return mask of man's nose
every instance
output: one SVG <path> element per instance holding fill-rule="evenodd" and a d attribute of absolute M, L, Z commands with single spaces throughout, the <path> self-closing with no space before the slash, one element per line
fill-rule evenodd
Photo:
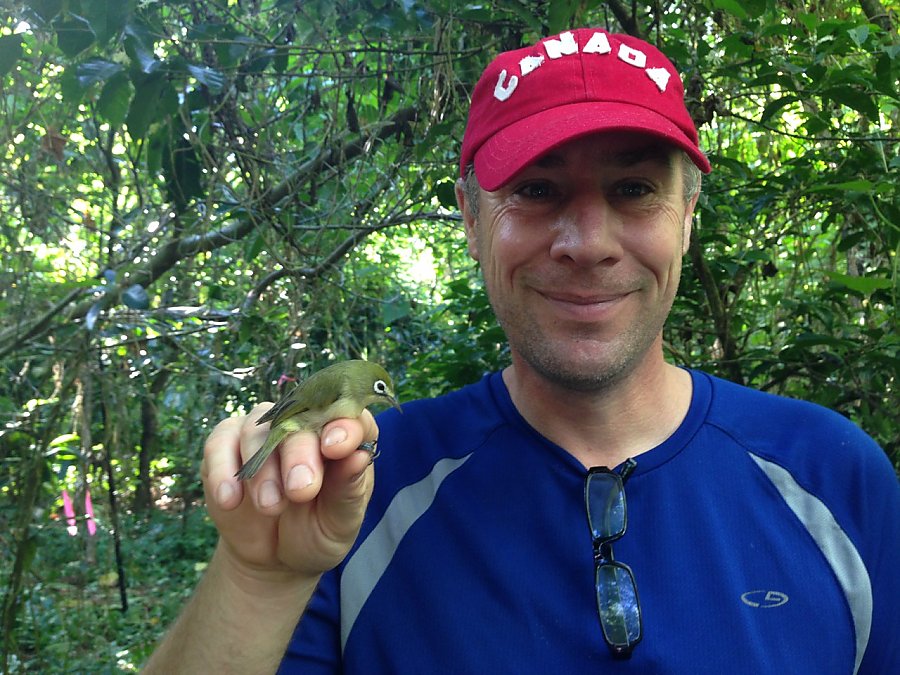
<path fill-rule="evenodd" d="M 615 210 L 602 195 L 590 194 L 573 199 L 559 216 L 555 226 L 555 236 L 551 246 L 551 257 L 556 261 L 588 267 L 603 263 L 608 264 L 621 258 L 622 250 L 619 235 L 621 225 L 618 220 Z"/>

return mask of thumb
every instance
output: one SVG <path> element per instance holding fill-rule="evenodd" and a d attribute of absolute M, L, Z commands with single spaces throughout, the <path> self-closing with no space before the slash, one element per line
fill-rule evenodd
<path fill-rule="evenodd" d="M 291 504 L 281 516 L 279 523 L 279 540 L 280 556 L 294 569 L 305 569 L 310 573 L 320 574 L 338 565 L 347 554 L 358 536 L 374 485 L 374 472 L 368 452 L 361 449 L 342 459 L 326 462 L 322 485 L 313 503 Z M 298 539 L 296 532 L 306 532 L 306 538 Z"/>
<path fill-rule="evenodd" d="M 350 537 L 355 540 L 374 488 L 374 470 L 369 453 L 360 449 L 344 459 L 328 462 L 319 499 L 322 510 L 320 518 L 324 534 L 340 538 Z"/>

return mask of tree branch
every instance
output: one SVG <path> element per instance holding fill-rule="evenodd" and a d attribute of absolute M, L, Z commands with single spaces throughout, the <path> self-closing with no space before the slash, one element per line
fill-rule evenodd
<path fill-rule="evenodd" d="M 860 5 L 869 21 L 876 24 L 880 27 L 887 33 L 891 33 L 893 29 L 893 18 L 886 8 L 881 4 L 880 0 L 860 0 Z"/>
<path fill-rule="evenodd" d="M 699 243 L 699 237 L 694 236 L 690 238 L 689 253 L 692 264 L 704 291 L 713 321 L 717 338 L 722 350 L 722 358 L 720 362 L 727 369 L 729 379 L 739 383 L 743 383 L 743 376 L 737 358 L 734 338 L 731 333 L 731 323 L 729 313 L 723 296 L 720 292 L 713 274 L 705 259 Z"/>
<path fill-rule="evenodd" d="M 300 167 L 280 184 L 260 195 L 256 203 L 247 209 L 248 212 L 262 214 L 263 218 L 247 218 L 235 221 L 224 227 L 207 233 L 186 236 L 167 241 L 148 261 L 138 268 L 121 275 L 122 283 L 113 288 L 100 298 L 93 297 L 70 306 L 85 291 L 79 288 L 71 292 L 51 309 L 29 325 L 6 330 L 0 334 L 0 359 L 19 349 L 25 343 L 50 333 L 55 325 L 81 320 L 95 304 L 99 303 L 102 310 L 120 303 L 123 292 L 135 283 L 147 288 L 182 260 L 199 254 L 217 249 L 240 240 L 255 229 L 257 223 L 274 214 L 279 203 L 291 197 L 297 187 L 325 166 L 346 162 L 357 157 L 377 143 L 411 132 L 411 125 L 418 117 L 418 112 L 413 106 L 399 111 L 389 120 L 368 126 L 356 137 L 321 154 Z M 319 275 L 372 231 L 389 225 L 380 225 L 375 228 L 359 231 L 349 237 L 320 263 L 313 267 L 296 270 L 290 273 L 310 277 Z"/>

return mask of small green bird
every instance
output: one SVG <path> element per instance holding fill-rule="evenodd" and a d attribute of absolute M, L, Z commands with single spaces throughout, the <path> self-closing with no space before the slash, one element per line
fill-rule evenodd
<path fill-rule="evenodd" d="M 240 481 L 253 477 L 281 441 L 290 434 L 301 431 L 314 431 L 319 434 L 324 425 L 332 420 L 345 417 L 352 418 L 358 417 L 366 406 L 383 401 L 400 410 L 400 406 L 393 392 L 393 383 L 388 373 L 378 364 L 362 360 L 350 360 L 333 364 L 315 373 L 300 383 L 289 393 L 281 399 L 258 420 L 257 425 L 271 420 L 270 431 L 263 445 L 241 468 L 235 475 Z"/>

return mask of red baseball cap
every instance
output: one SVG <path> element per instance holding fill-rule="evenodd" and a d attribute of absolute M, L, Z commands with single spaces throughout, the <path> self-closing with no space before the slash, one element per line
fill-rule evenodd
<path fill-rule="evenodd" d="M 684 103 L 684 90 L 680 77 L 672 64 L 657 48 L 632 36 L 610 33 L 602 29 L 580 28 L 544 39 L 530 47 L 502 53 L 487 67 L 474 89 L 460 158 L 460 175 L 464 177 L 467 166 L 473 162 L 479 183 L 484 190 L 494 191 L 543 154 L 574 138 L 600 131 L 636 131 L 656 136 L 684 150 L 702 172 L 709 173 L 712 167 L 699 147 L 697 131 Z"/>

